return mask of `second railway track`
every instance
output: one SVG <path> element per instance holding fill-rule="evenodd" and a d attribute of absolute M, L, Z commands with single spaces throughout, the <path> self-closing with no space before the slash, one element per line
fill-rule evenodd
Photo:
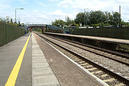
<path fill-rule="evenodd" d="M 51 43 L 55 45 L 54 46 L 58 47 L 60 50 L 67 52 L 68 55 L 74 55 L 69 57 L 71 57 L 71 59 L 72 59 L 79 64 L 85 68 L 93 74 L 101 79 L 108 84 L 110 85 L 108 86 L 128 86 L 129 82 L 129 80 L 115 72 L 102 65 L 97 62 L 95 62 L 89 59 L 87 59 L 79 54 L 71 50 L 66 48 L 63 46 L 62 46 L 59 44 L 49 39 L 48 38 L 48 37 L 41 35 L 38 34 L 38 35 Z"/>
<path fill-rule="evenodd" d="M 119 54 L 116 52 L 107 50 L 99 49 L 95 47 L 92 46 L 91 48 L 91 46 L 89 47 L 84 44 L 78 42 L 67 40 L 62 39 L 60 38 L 56 38 L 49 35 L 46 36 L 48 36 L 55 39 L 68 44 L 82 49 L 88 51 L 92 53 L 94 53 L 98 55 L 103 56 L 103 57 L 111 59 L 126 65 L 129 66 L 129 56 L 127 57 L 123 55 L 122 56 L 119 52 Z M 114 53 L 111 53 L 112 52 Z"/>

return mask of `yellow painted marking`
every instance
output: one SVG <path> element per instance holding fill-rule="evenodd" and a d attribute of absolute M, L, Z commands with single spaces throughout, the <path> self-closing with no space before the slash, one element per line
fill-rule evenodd
<path fill-rule="evenodd" d="M 6 83 L 5 86 L 15 86 L 15 85 L 19 71 L 23 60 L 26 49 L 30 38 L 30 34 L 29 36 L 20 54 L 17 60 L 15 66 L 14 64 L 13 70 L 12 70 Z"/>

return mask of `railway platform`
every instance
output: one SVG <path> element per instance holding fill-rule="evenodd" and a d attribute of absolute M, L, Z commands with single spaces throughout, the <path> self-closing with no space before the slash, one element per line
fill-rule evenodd
<path fill-rule="evenodd" d="M 32 85 L 31 81 L 32 83 L 31 77 L 32 79 L 32 60 L 31 62 L 32 58 L 32 50 L 31 52 L 32 46 L 31 48 L 32 44 L 31 36 L 30 39 L 29 38 L 28 43 L 26 47 L 26 51 L 22 52 L 21 52 L 29 36 L 29 34 L 25 35 L 5 45 L 1 47 L 0 48 L 0 86 L 14 86 L 14 83 L 17 86 L 30 86 Z M 20 55 L 23 55 L 24 52 L 24 58 L 23 60 L 23 56 Z M 8 84 L 8 85 L 6 84 L 7 82 Z M 21 62 L 21 66 L 20 64 Z"/>
<path fill-rule="evenodd" d="M 42 39 L 37 35 L 33 33 L 29 33 L 1 47 L 0 48 L 0 86 L 102 86 L 103 84 L 90 75 L 74 64 L 63 55 L 57 51 L 57 50 L 44 40 Z"/>

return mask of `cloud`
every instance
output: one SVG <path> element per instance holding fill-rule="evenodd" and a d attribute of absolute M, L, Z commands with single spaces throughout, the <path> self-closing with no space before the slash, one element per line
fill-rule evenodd
<path fill-rule="evenodd" d="M 126 21 L 128 21 L 129 19 L 129 4 L 128 6 L 129 0 L 89 0 L 91 1 L 87 0 L 1 0 L 0 3 L 0 16 L 3 17 L 9 16 L 13 18 L 14 18 L 14 9 L 17 7 L 21 7 L 26 8 L 22 11 L 18 11 L 17 15 L 18 19 L 22 21 L 22 22 L 29 23 L 47 23 L 49 24 L 56 19 L 61 19 L 65 20 L 65 17 L 68 16 L 73 19 L 75 18 L 77 13 L 80 12 L 84 11 L 84 8 L 87 11 L 95 10 L 110 11 L 108 12 L 117 11 L 118 13 L 119 9 L 119 5 L 121 5 L 122 9 L 122 19 Z"/>
<path fill-rule="evenodd" d="M 10 1 L 6 2 L 5 0 L 1 0 L 0 3 L 0 10 L 4 10 L 10 8 L 12 6 L 8 3 L 10 3 Z"/>
<path fill-rule="evenodd" d="M 67 8 L 71 6 L 72 5 L 73 6 L 72 2 L 73 4 L 73 0 L 63 0 L 59 2 L 58 6 L 61 7 Z"/>
<path fill-rule="evenodd" d="M 42 2 L 38 2 L 39 5 L 43 7 L 46 7 L 46 4 Z"/>
<path fill-rule="evenodd" d="M 129 15 L 129 10 L 128 12 L 129 8 L 129 4 L 128 6 L 129 0 L 89 0 L 91 1 L 87 0 L 63 0 L 58 3 L 58 7 L 59 7 L 63 9 L 67 9 L 69 10 L 70 8 L 73 9 L 71 13 L 77 11 L 75 12 L 84 11 L 84 8 L 87 12 L 88 11 L 94 10 L 92 11 L 97 10 L 99 10 L 112 12 L 116 11 L 119 12 L 119 5 L 123 6 L 122 7 L 122 18 L 125 20 L 127 17 L 129 20 L 129 17 L 126 15 Z"/>
<path fill-rule="evenodd" d="M 12 6 L 5 4 L 0 4 L 0 10 L 2 10 L 10 8 Z"/>
<path fill-rule="evenodd" d="M 64 12 L 61 10 L 56 10 L 56 11 L 49 13 L 49 14 L 55 18 L 52 19 L 56 20 L 54 19 L 60 19 L 65 20 L 65 19 L 67 16 L 73 19 L 74 19 L 74 18 L 76 14 L 75 12 L 72 13 Z"/>
<path fill-rule="evenodd" d="M 93 10 L 99 10 L 104 8 L 111 7 L 115 4 L 115 1 L 113 0 L 89 0 L 91 1 L 87 0 L 62 0 L 64 1 L 60 1 L 60 3 L 58 5 L 59 7 L 70 8 L 68 7 L 76 9 L 80 8 L 81 9 L 87 8 Z"/>
<path fill-rule="evenodd" d="M 60 0 L 47 0 L 51 2 L 56 2 Z"/>
<path fill-rule="evenodd" d="M 50 14 L 55 15 L 62 16 L 67 15 L 60 10 L 57 10 L 53 12 Z"/>
<path fill-rule="evenodd" d="M 19 17 L 21 22 L 28 23 L 41 23 L 39 24 L 45 23 L 49 23 L 50 20 L 49 19 L 48 15 L 45 13 L 38 10 L 32 10 L 34 11 L 30 10 L 32 11 L 27 11 L 19 12 L 18 17 Z"/>

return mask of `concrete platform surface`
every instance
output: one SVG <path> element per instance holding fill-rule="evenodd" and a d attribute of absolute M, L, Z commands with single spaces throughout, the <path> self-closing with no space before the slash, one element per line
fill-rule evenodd
<path fill-rule="evenodd" d="M 5 45 L 1 47 L 0 48 L 0 86 L 5 86 L 6 81 L 7 81 L 10 74 L 18 58 L 20 53 L 21 53 L 23 47 L 26 42 L 27 39 L 29 35 L 28 33 L 27 35 L 25 35 Z M 21 68 L 18 75 L 16 82 L 16 86 L 30 86 L 32 85 L 32 81 L 31 83 L 32 79 L 31 79 L 32 77 L 32 66 L 31 62 L 32 64 L 31 57 L 32 59 L 31 54 L 32 56 L 31 48 L 32 44 L 31 46 L 31 39 L 30 39 L 25 53 L 24 58 L 22 63 Z"/>
<path fill-rule="evenodd" d="M 61 36 L 71 37 L 80 38 L 89 39 L 93 40 L 104 41 L 114 43 L 118 43 L 125 44 L 129 44 L 129 40 L 121 39 L 112 38 L 102 37 L 91 36 L 77 35 L 67 34 L 57 33 L 45 32 L 47 34 L 51 34 Z"/>
<path fill-rule="evenodd" d="M 33 35 L 32 33 L 32 86 L 60 86 L 60 85 L 56 77 L 50 67 L 49 64 L 48 64 L 46 59 L 45 58 L 45 57 L 36 41 L 34 36 Z"/>

